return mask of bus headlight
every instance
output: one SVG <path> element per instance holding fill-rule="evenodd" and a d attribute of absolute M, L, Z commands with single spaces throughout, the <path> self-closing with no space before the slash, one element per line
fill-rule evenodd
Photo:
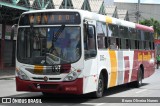
<path fill-rule="evenodd" d="M 22 71 L 20 69 L 17 73 L 18 77 L 23 80 L 29 80 L 29 77 Z"/>
<path fill-rule="evenodd" d="M 64 79 L 64 81 L 72 81 L 76 79 L 77 79 L 81 72 L 81 70 L 77 70 L 79 71 L 71 71 Z"/>

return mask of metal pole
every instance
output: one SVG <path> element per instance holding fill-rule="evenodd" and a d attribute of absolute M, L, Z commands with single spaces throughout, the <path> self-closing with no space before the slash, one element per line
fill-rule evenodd
<path fill-rule="evenodd" d="M 82 9 L 86 10 L 86 6 L 87 2 L 86 0 L 84 2 L 84 8 Z"/>
<path fill-rule="evenodd" d="M 1 64 L 0 65 L 2 70 L 4 67 L 4 56 L 5 42 L 5 34 L 6 26 L 6 22 L 4 22 L 6 21 L 2 22 L 2 32 L 1 45 L 1 49 L 0 47 L 1 51 Z"/>
<path fill-rule="evenodd" d="M 42 0 L 41 10 L 42 9 L 44 9 L 44 0 Z"/>
<path fill-rule="evenodd" d="M 139 13 L 140 4 L 140 0 L 138 0 L 138 3 L 136 16 L 137 21 L 136 19 L 137 23 L 139 23 L 140 11 Z"/>
<path fill-rule="evenodd" d="M 65 9 L 67 9 L 67 0 L 65 0 Z"/>

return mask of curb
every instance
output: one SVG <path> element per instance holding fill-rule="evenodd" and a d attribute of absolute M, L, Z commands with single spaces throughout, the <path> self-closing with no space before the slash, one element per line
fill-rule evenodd
<path fill-rule="evenodd" d="M 10 78 L 15 78 L 15 75 L 11 75 L 7 76 L 0 76 L 0 80 Z"/>

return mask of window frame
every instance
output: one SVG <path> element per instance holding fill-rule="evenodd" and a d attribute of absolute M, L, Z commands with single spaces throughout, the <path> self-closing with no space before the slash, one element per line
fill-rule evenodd
<path fill-rule="evenodd" d="M 84 43 L 83 41 L 84 47 L 84 59 L 87 60 L 92 58 L 96 58 L 97 54 L 97 45 L 96 40 L 97 42 L 96 35 L 96 30 L 95 25 L 91 24 L 88 24 L 88 27 L 92 26 L 93 27 L 94 37 L 93 35 L 94 39 L 94 43 L 95 42 L 94 46 L 95 50 L 95 56 L 87 57 L 86 57 L 85 53 L 87 53 L 85 52 L 90 50 L 89 49 L 87 50 L 87 47 L 85 50 L 85 42 L 86 41 L 87 41 L 86 43 L 88 43 L 88 41 L 87 42 L 88 39 L 88 38 L 89 34 L 88 36 L 86 35 L 85 35 L 86 37 L 85 36 L 84 38 Z M 84 34 L 88 34 L 86 32 Z M 86 38 L 87 40 L 86 40 L 85 41 L 85 38 Z M 85 29 L 84 31 L 86 31 Z M 87 44 L 87 45 L 88 45 L 89 44 Z"/>

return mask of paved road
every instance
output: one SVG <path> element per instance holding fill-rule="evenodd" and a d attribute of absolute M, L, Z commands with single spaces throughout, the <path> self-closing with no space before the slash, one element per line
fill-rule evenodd
<path fill-rule="evenodd" d="M 126 97 L 134 97 L 134 99 L 137 98 L 137 100 L 141 100 L 141 98 L 139 99 L 138 97 L 160 97 L 160 69 L 158 70 L 156 70 L 156 71 L 152 76 L 148 78 L 143 80 L 143 86 L 139 88 L 128 87 L 127 85 L 124 85 L 116 87 L 111 88 L 107 90 L 103 98 L 95 99 L 88 96 L 90 95 L 74 96 L 73 95 L 67 96 L 58 95 L 55 97 L 42 99 L 48 103 L 42 104 L 36 104 L 34 105 L 41 106 L 72 106 L 70 105 L 79 106 L 107 106 L 130 106 L 141 105 L 148 106 L 152 105 L 153 106 L 160 106 L 160 103 L 139 103 L 130 103 L 132 104 L 126 103 L 114 103 L 112 102 L 117 102 L 122 101 L 122 99 L 124 98 L 126 101 L 126 99 L 131 100 L 129 99 L 133 100 L 133 98 L 125 98 Z M 20 92 L 16 92 L 15 86 L 15 82 L 14 78 L 6 78 L 8 79 L 4 79 L 0 80 L 0 97 L 17 97 L 34 98 L 43 98 L 42 94 L 40 93 L 34 93 Z M 17 104 L 0 104 L 0 106 L 17 106 Z M 117 97 L 123 97 L 123 98 L 115 98 Z M 49 103 L 53 102 L 52 103 L 52 104 Z M 24 103 L 23 106 L 25 105 Z M 112 103 L 110 103 L 111 101 Z"/>

